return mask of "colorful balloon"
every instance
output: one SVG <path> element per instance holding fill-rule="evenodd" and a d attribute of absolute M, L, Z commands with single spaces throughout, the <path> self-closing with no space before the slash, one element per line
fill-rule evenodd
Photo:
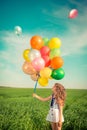
<path fill-rule="evenodd" d="M 51 77 L 57 80 L 58 80 L 62 79 L 65 75 L 65 73 L 63 69 L 61 68 L 55 70 L 54 71 L 53 69 Z"/>
<path fill-rule="evenodd" d="M 48 46 L 49 40 L 48 38 L 43 38 L 44 44 L 46 46 Z"/>
<path fill-rule="evenodd" d="M 23 56 L 26 61 L 30 61 L 28 54 L 29 54 L 30 50 L 31 49 L 26 49 L 25 51 L 24 49 Z"/>
<path fill-rule="evenodd" d="M 42 86 L 47 86 L 48 84 L 48 79 L 40 77 L 38 80 L 38 83 Z"/>
<path fill-rule="evenodd" d="M 72 9 L 69 13 L 69 18 L 71 18 L 72 19 L 77 17 L 78 15 L 78 10 L 76 9 Z"/>
<path fill-rule="evenodd" d="M 61 44 L 61 40 L 58 38 L 52 38 L 49 42 L 48 46 L 49 46 L 50 49 L 59 48 L 60 48 Z"/>
<path fill-rule="evenodd" d="M 29 58 L 32 62 L 35 58 L 40 57 L 41 57 L 40 51 L 39 51 L 35 49 L 31 49 L 29 53 Z"/>
<path fill-rule="evenodd" d="M 63 64 L 64 63 L 62 58 L 60 57 L 54 57 L 51 61 L 51 67 L 54 69 L 60 68 Z"/>
<path fill-rule="evenodd" d="M 20 35 L 22 34 L 22 28 L 19 26 L 15 26 L 14 31 L 15 29 L 15 34 L 19 36 Z"/>
<path fill-rule="evenodd" d="M 45 61 L 40 57 L 35 58 L 32 62 L 32 65 L 36 71 L 39 71 L 44 68 L 45 64 Z"/>
<path fill-rule="evenodd" d="M 44 59 L 45 63 L 45 67 L 51 66 L 50 65 L 51 61 L 49 57 L 49 56 L 44 55 L 44 56 L 41 57 Z"/>
<path fill-rule="evenodd" d="M 61 45 L 61 40 L 59 38 L 55 37 L 50 39 L 50 40 L 47 38 L 43 38 L 39 36 L 35 35 L 37 36 L 33 36 L 30 40 L 31 49 L 28 49 L 24 50 L 23 55 L 24 59 L 26 60 L 23 65 L 22 68 L 24 72 L 24 73 L 29 74 L 31 79 L 35 81 L 36 81 L 34 91 L 35 92 L 37 84 L 38 83 L 42 86 L 47 86 L 48 84 L 49 78 L 50 80 L 54 79 L 59 80 L 63 78 L 65 74 L 64 70 L 61 67 L 63 66 L 64 62 L 62 58 L 60 56 L 60 49 L 59 49 Z"/>
<path fill-rule="evenodd" d="M 25 61 L 22 67 L 22 68 L 24 72 L 25 73 L 31 75 L 31 74 L 35 74 L 36 72 L 36 71 L 33 67 L 31 63 L 32 62 L 29 62 Z"/>
<path fill-rule="evenodd" d="M 50 51 L 49 47 L 45 46 L 43 46 L 40 50 L 41 56 L 48 55 L 49 55 Z"/>
<path fill-rule="evenodd" d="M 44 44 L 43 40 L 41 36 L 33 36 L 30 41 L 31 46 L 33 49 L 37 49 L 37 50 L 41 49 L 41 48 Z"/>
<path fill-rule="evenodd" d="M 51 50 L 50 55 L 51 60 L 53 57 L 60 56 L 60 49 L 59 48 L 55 48 Z"/>
<path fill-rule="evenodd" d="M 44 67 L 40 72 L 40 76 L 44 78 L 49 78 L 51 76 L 52 70 L 50 68 L 46 67 Z"/>

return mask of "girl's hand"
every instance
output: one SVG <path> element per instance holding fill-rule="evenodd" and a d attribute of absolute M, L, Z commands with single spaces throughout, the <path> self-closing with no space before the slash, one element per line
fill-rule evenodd
<path fill-rule="evenodd" d="M 33 97 L 36 97 L 37 96 L 34 92 L 33 95 Z"/>

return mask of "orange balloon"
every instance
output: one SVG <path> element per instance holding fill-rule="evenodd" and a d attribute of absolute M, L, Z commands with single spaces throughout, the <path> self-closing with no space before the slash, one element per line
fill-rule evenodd
<path fill-rule="evenodd" d="M 29 62 L 25 61 L 22 67 L 24 73 L 31 75 L 36 73 L 36 71 L 33 67 L 31 63 L 32 62 Z"/>
<path fill-rule="evenodd" d="M 55 69 L 60 68 L 63 64 L 64 63 L 62 58 L 60 57 L 54 57 L 51 61 L 51 67 Z"/>
<path fill-rule="evenodd" d="M 38 36 L 33 36 L 30 41 L 30 43 L 32 48 L 35 49 L 39 50 L 41 47 L 42 49 L 42 47 L 44 43 L 42 39 L 42 37 Z"/>

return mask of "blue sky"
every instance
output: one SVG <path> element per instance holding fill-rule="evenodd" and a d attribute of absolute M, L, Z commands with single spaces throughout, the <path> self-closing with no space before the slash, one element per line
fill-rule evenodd
<path fill-rule="evenodd" d="M 65 77 L 61 80 L 50 80 L 49 83 L 48 87 L 52 87 L 52 86 L 55 82 L 59 82 L 63 84 L 66 88 L 81 88 L 87 89 L 87 35 L 87 1 L 85 0 L 84 1 L 80 0 L 48 0 L 14 0 L 16 1 L 10 0 L 0 0 L 0 86 L 21 87 L 34 87 L 35 83 L 29 76 L 29 75 L 24 74 L 22 70 L 22 66 L 24 62 L 23 55 L 23 51 L 26 49 L 30 48 L 29 40 L 30 40 L 32 36 L 36 35 L 40 35 L 40 36 L 49 38 L 56 37 L 60 38 L 62 42 L 61 51 L 61 55 L 64 60 L 64 64 L 63 66 L 65 73 Z M 78 16 L 74 19 L 70 19 L 69 20 L 68 15 L 71 9 L 73 9 L 74 8 L 78 10 Z M 22 29 L 22 35 L 20 36 L 15 35 L 14 30 L 15 25 L 16 26 L 20 26 Z M 38 87 L 40 87 L 39 84 Z"/>

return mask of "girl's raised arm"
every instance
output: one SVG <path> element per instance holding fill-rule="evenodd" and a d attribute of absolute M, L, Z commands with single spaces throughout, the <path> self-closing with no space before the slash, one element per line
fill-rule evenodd
<path fill-rule="evenodd" d="M 43 98 L 43 97 L 36 95 L 38 94 L 33 93 L 33 97 L 34 97 L 41 101 L 47 101 L 51 100 L 52 96 L 46 97 L 48 98 Z"/>

